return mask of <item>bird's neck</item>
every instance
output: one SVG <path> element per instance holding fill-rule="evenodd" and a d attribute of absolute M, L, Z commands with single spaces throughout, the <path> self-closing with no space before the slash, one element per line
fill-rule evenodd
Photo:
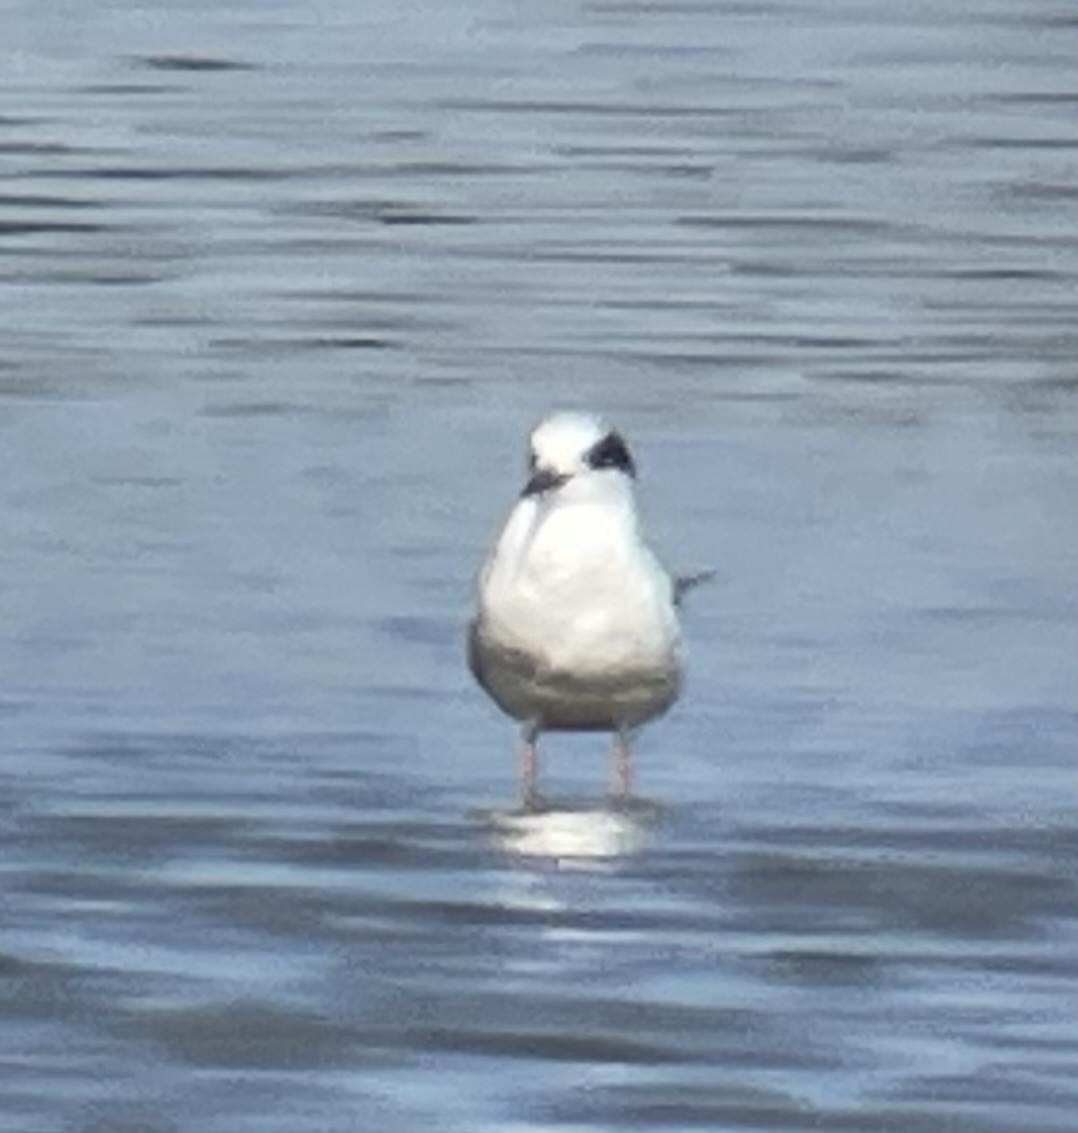
<path fill-rule="evenodd" d="M 572 530 L 575 541 L 590 542 L 589 535 L 599 540 L 628 538 L 635 542 L 638 531 L 638 519 L 632 483 L 624 475 L 607 475 L 578 477 L 568 482 L 545 504 L 541 504 L 537 518 L 538 524 L 552 534 L 556 530 L 564 534 Z"/>
<path fill-rule="evenodd" d="M 563 486 L 551 500 L 553 506 L 599 507 L 609 511 L 612 517 L 619 516 L 635 524 L 636 506 L 632 481 L 623 474 L 610 472 L 574 477 Z"/>

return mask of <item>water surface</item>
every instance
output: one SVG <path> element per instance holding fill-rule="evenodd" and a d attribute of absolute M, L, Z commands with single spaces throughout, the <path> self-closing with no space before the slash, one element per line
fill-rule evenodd
<path fill-rule="evenodd" d="M 80 1129 L 1070 1129 L 1078 1100 L 1078 826 L 1073 803 L 1078 722 L 1078 214 L 1074 12 L 1058 0 L 935 5 L 561 2 L 534 8 L 487 0 L 426 5 L 118 2 L 9 11 L 0 72 L 0 829 L 0 1127 Z M 523 435 L 538 414 L 563 403 L 601 407 L 634 442 L 649 525 L 671 565 L 719 569 L 685 614 L 693 668 L 684 703 L 640 737 L 638 806 L 625 815 L 606 808 L 607 754 L 602 737 L 553 737 L 543 755 L 555 816 L 516 820 L 512 729 L 469 683 L 461 648 L 472 574 L 517 484 Z"/>

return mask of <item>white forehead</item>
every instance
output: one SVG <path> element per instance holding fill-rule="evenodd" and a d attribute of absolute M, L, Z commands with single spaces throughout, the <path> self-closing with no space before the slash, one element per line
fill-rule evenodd
<path fill-rule="evenodd" d="M 597 415 L 579 412 L 558 412 L 547 417 L 536 426 L 530 437 L 531 447 L 538 463 L 551 468 L 567 470 L 579 464 L 583 455 L 609 432 L 609 428 Z"/>

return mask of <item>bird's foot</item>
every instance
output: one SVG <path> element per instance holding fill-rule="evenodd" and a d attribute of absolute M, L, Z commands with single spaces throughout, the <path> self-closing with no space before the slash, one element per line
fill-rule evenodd
<path fill-rule="evenodd" d="M 536 788 L 524 790 L 521 797 L 521 813 L 531 815 L 541 813 L 550 809 L 548 802 Z"/>

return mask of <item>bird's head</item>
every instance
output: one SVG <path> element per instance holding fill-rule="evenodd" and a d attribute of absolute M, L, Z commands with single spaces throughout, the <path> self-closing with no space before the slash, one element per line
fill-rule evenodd
<path fill-rule="evenodd" d="M 558 412 L 542 420 L 531 433 L 530 442 L 529 480 L 523 492 L 523 496 L 537 496 L 557 489 L 575 477 L 595 473 L 606 473 L 635 477 L 635 465 L 623 438 L 592 413 Z"/>

